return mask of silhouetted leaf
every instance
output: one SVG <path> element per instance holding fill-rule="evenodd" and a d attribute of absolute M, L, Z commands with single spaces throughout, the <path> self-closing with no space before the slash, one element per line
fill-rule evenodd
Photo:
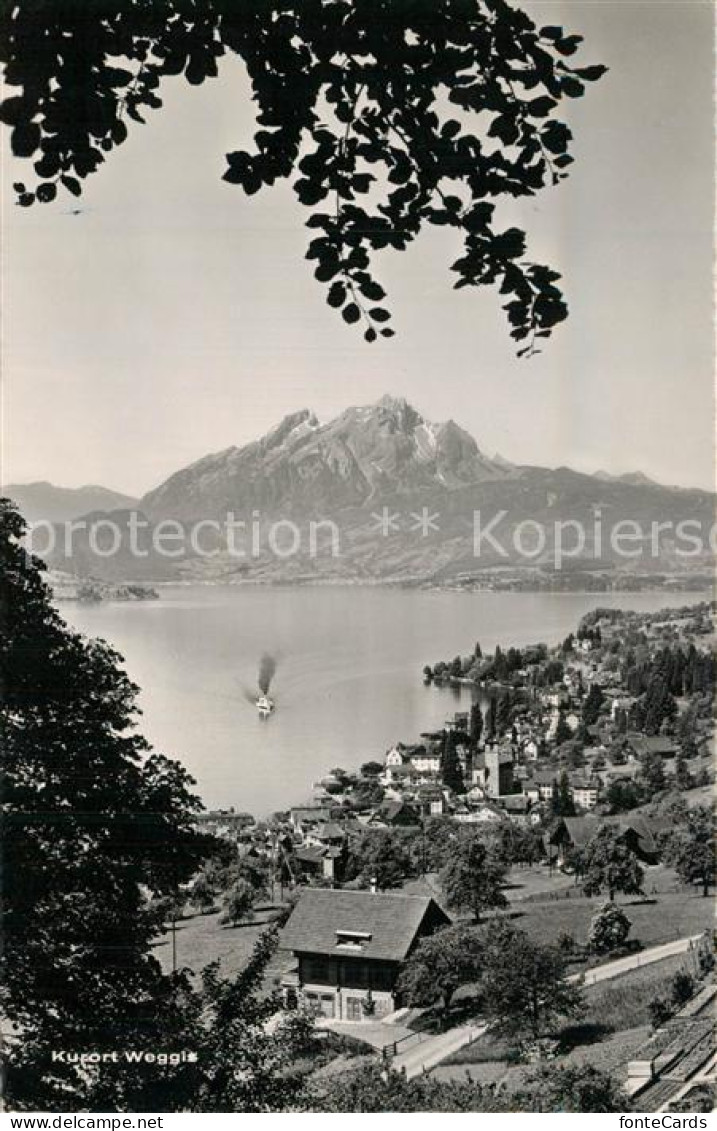
<path fill-rule="evenodd" d="M 71 176 L 63 175 L 61 178 L 61 182 L 66 189 L 75 196 L 81 196 L 81 186 L 79 181 Z"/>
<path fill-rule="evenodd" d="M 22 157 L 27 157 L 32 155 L 36 151 L 39 146 L 41 138 L 41 131 L 39 126 L 32 122 L 24 122 L 15 126 L 12 131 L 11 138 L 11 148 L 15 156 Z"/>
<path fill-rule="evenodd" d="M 580 97 L 584 94 L 585 88 L 583 84 L 570 76 L 564 76 L 561 81 L 561 90 L 570 97 Z"/>
<path fill-rule="evenodd" d="M 359 321 L 360 317 L 360 308 L 354 303 L 349 303 L 342 311 L 342 318 L 348 323 L 355 323 Z"/>
<path fill-rule="evenodd" d="M 57 193 L 57 189 L 55 184 L 51 182 L 43 182 L 37 187 L 36 194 L 38 200 L 44 203 L 48 203 L 54 200 Z"/>
<path fill-rule="evenodd" d="M 338 262 L 327 262 L 323 261 L 317 266 L 314 272 L 314 277 L 321 282 L 326 282 L 331 280 L 340 270 L 340 266 Z"/>
<path fill-rule="evenodd" d="M 608 67 L 600 64 L 597 64 L 575 69 L 575 73 L 586 81 L 596 81 L 602 77 L 608 71 Z"/>
<path fill-rule="evenodd" d="M 363 295 L 370 300 L 375 301 L 379 301 L 385 297 L 385 290 L 377 283 L 370 279 L 360 281 L 360 289 Z"/>
<path fill-rule="evenodd" d="M 346 299 L 346 288 L 343 282 L 334 282 L 328 292 L 327 300 L 328 304 L 333 307 L 341 307 L 344 303 Z"/>

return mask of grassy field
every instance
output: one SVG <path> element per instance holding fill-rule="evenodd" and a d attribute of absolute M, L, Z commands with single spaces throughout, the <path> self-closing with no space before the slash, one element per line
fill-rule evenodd
<path fill-rule="evenodd" d="M 554 943 L 561 933 L 569 932 L 580 945 L 586 941 L 591 919 L 598 907 L 606 901 L 606 896 L 586 899 L 572 877 L 555 870 L 552 875 L 544 865 L 527 868 L 513 868 L 505 893 L 510 905 L 504 913 L 519 927 L 541 943 Z M 659 866 L 645 869 L 644 887 L 646 898 L 618 896 L 616 901 L 625 911 L 632 923 L 631 938 L 648 947 L 702 932 L 711 927 L 713 900 L 703 898 L 697 890 L 682 886 L 673 870 Z M 426 877 L 407 882 L 403 889 L 406 894 L 427 894 L 444 903 L 437 875 L 431 874 Z"/>
<path fill-rule="evenodd" d="M 235 927 L 220 926 L 218 914 L 198 915 L 178 922 L 176 932 L 176 955 L 178 967 L 188 967 L 196 973 L 212 961 L 220 960 L 222 973 L 226 976 L 232 976 L 244 967 L 260 934 L 270 924 L 274 911 L 269 905 L 256 908 L 256 923 Z M 170 931 L 156 946 L 155 953 L 165 970 L 172 970 L 172 936 Z M 268 981 L 279 976 L 293 965 L 292 956 L 280 951 L 270 964 Z"/>
<path fill-rule="evenodd" d="M 584 988 L 588 1008 L 583 1024 L 598 1026 L 615 1031 L 624 1030 L 650 1024 L 649 1002 L 656 996 L 665 994 L 670 980 L 677 971 L 685 970 L 694 975 L 694 971 L 686 955 L 677 955 L 596 985 Z"/>
<path fill-rule="evenodd" d="M 619 897 L 617 901 L 632 923 L 630 938 L 641 942 L 645 948 L 690 935 L 699 934 L 711 926 L 713 901 L 689 890 L 660 893 L 643 900 Z M 555 942 L 557 935 L 564 931 L 572 934 L 578 943 L 584 943 L 587 937 L 590 921 L 596 910 L 604 902 L 604 898 L 590 899 L 574 895 L 570 898 L 522 903 L 519 908 L 512 908 L 513 922 L 537 941 L 545 943 Z"/>
<path fill-rule="evenodd" d="M 551 873 L 543 864 L 525 867 L 515 867 L 511 869 L 505 889 L 505 894 L 510 904 L 542 896 L 549 896 L 575 887 L 574 878 L 555 870 Z M 415 895 L 429 895 L 443 902 L 443 898 L 437 873 L 429 873 L 425 876 L 408 880 L 403 885 L 401 890 L 406 894 Z"/>

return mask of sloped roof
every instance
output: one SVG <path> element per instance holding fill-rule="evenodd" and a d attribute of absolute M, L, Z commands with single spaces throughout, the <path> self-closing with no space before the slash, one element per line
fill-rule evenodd
<path fill-rule="evenodd" d="M 334 821 L 330 821 L 318 826 L 314 835 L 320 839 L 342 839 L 345 834 L 345 830 L 342 824 Z"/>
<path fill-rule="evenodd" d="M 601 826 L 606 823 L 605 819 L 600 819 L 590 816 L 582 817 L 561 817 L 551 833 L 551 840 L 561 825 L 565 827 L 573 845 L 581 848 L 588 844 Z"/>
<path fill-rule="evenodd" d="M 569 782 L 572 788 L 580 790 L 591 789 L 599 789 L 601 784 L 600 780 L 594 777 L 588 777 L 576 774 L 577 775 L 569 775 Z"/>
<path fill-rule="evenodd" d="M 669 756 L 673 754 L 677 751 L 676 743 L 670 738 L 663 736 L 629 735 L 628 740 L 633 749 L 638 753 L 655 753 L 664 756 Z"/>
<path fill-rule="evenodd" d="M 315 888 L 304 889 L 281 935 L 280 947 L 298 952 L 338 956 L 349 953 L 346 948 L 338 945 L 337 931 L 354 932 L 366 938 L 365 944 L 354 953 L 364 958 L 397 961 L 405 959 L 425 923 L 426 927 L 446 924 L 451 921 L 431 897 Z"/>
<path fill-rule="evenodd" d="M 293 807 L 289 810 L 290 820 L 294 821 L 298 820 L 303 821 L 324 821 L 330 818 L 332 811 L 332 807 L 315 805 L 311 806 L 301 806 Z"/>
<path fill-rule="evenodd" d="M 513 795 L 505 795 L 499 798 L 498 802 L 502 807 L 508 811 L 523 812 L 529 807 L 529 802 L 523 793 Z"/>
<path fill-rule="evenodd" d="M 322 861 L 327 857 L 328 849 L 322 846 L 303 846 L 296 849 L 296 857 L 300 862 L 309 863 L 317 863 Z"/>
<path fill-rule="evenodd" d="M 402 815 L 412 818 L 418 823 L 419 821 L 418 815 L 413 807 L 401 799 L 382 801 L 374 815 L 380 819 L 389 821 L 394 820 Z"/>

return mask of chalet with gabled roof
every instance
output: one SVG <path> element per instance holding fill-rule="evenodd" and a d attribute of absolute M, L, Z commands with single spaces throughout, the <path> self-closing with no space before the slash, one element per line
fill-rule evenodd
<path fill-rule="evenodd" d="M 420 940 L 450 923 L 450 919 L 431 897 L 316 888 L 304 890 L 281 934 L 280 946 L 293 952 L 298 966 L 281 980 L 286 1004 L 305 1003 L 319 1016 L 357 1022 L 383 1017 L 397 1009 L 401 1004 L 396 985 L 402 966 Z M 367 1001 L 372 1001 L 372 1009 L 366 1009 Z"/>

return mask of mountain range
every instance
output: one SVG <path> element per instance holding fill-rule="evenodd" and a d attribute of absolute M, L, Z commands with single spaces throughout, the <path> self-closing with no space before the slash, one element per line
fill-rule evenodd
<path fill-rule="evenodd" d="M 661 486 L 639 472 L 621 476 L 581 474 L 566 467 L 551 469 L 516 464 L 484 454 L 472 436 L 453 421 L 432 424 L 404 399 L 387 396 L 372 405 L 351 408 L 324 424 L 307 408 L 291 414 L 258 441 L 210 454 L 175 473 L 136 502 L 123 495 L 87 507 L 94 520 L 106 511 L 123 530 L 136 509 L 149 523 L 141 538 L 142 556 L 130 555 L 124 538 L 118 554 L 95 555 L 86 539 L 75 544 L 71 560 L 58 550 L 47 558 L 54 567 L 113 580 L 166 579 L 297 581 L 314 580 L 462 583 L 507 571 L 554 574 L 552 536 L 555 522 L 580 522 L 586 531 L 585 548 L 562 564 L 572 574 L 593 570 L 610 573 L 680 573 L 710 569 L 707 555 L 681 556 L 669 528 L 660 538 L 657 556 L 618 556 L 609 545 L 598 545 L 595 523 L 597 515 L 605 528 L 627 519 L 648 531 L 652 523 L 696 522 L 708 532 L 715 515 L 714 496 L 708 491 Z M 259 534 L 243 559 L 229 554 L 224 538 L 205 526 L 201 541 L 204 556 L 190 550 L 170 559 L 153 553 L 151 531 L 169 518 L 186 528 L 201 520 L 223 522 L 229 512 Z M 267 545 L 269 528 L 281 520 L 294 522 L 302 533 L 297 553 L 288 554 Z M 24 509 L 30 489 L 43 487 L 54 514 L 38 514 L 38 490 L 27 517 L 59 520 L 60 489 L 44 484 L 6 490 Z M 318 553 L 309 551 L 307 528 L 310 521 L 330 520 L 340 533 L 340 554 L 333 556 L 325 529 Z M 516 529 L 525 523 L 540 524 L 548 533 L 546 545 L 534 555 L 515 548 Z M 501 550 L 485 539 L 476 557 L 474 539 L 476 511 L 483 529 L 492 521 Z M 531 542 L 526 532 L 521 546 Z"/>
<path fill-rule="evenodd" d="M 58 487 L 44 480 L 25 484 L 9 484 L 3 488 L 3 493 L 14 501 L 28 522 L 49 521 L 55 523 L 77 518 L 94 511 L 109 511 L 137 506 L 138 499 L 98 485 L 87 485 L 76 488 Z"/>

